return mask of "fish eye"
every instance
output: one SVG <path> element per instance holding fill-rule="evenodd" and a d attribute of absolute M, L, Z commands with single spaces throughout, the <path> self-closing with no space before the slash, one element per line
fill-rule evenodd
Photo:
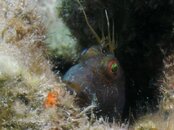
<path fill-rule="evenodd" d="M 111 70 L 113 73 L 117 72 L 118 68 L 118 64 L 114 63 L 111 65 Z"/>
<path fill-rule="evenodd" d="M 116 73 L 117 71 L 119 66 L 118 65 L 116 61 L 114 60 L 112 60 L 108 62 L 108 70 L 110 74 Z"/>

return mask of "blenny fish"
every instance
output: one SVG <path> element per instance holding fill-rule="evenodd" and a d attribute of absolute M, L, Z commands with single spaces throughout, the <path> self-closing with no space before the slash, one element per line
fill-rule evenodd
<path fill-rule="evenodd" d="M 78 98 L 77 102 L 81 106 L 87 106 L 93 104 L 95 104 L 99 110 L 103 111 L 107 116 L 122 114 L 125 102 L 125 80 L 124 73 L 120 64 L 118 60 L 115 56 L 114 53 L 116 48 L 116 44 L 114 38 L 114 24 L 112 27 L 112 37 L 110 34 L 110 26 L 108 21 L 109 21 L 107 13 L 107 11 L 105 10 L 107 22 L 108 30 L 108 35 L 106 36 L 103 35 L 101 39 L 90 25 L 86 14 L 83 8 L 82 9 L 83 13 L 85 17 L 86 22 L 89 28 L 95 37 L 97 42 L 99 43 L 99 45 L 93 46 L 87 49 L 85 49 L 81 54 L 78 63 L 70 68 L 65 74 L 63 78 L 63 80 L 67 83 L 68 89 L 71 92 L 75 92 Z"/>
<path fill-rule="evenodd" d="M 117 59 L 113 54 L 106 52 L 103 51 L 101 46 L 95 46 L 86 50 L 83 53 L 80 58 L 79 63 L 71 67 L 66 73 L 63 78 L 63 80 L 67 82 L 70 91 L 73 91 L 77 93 L 77 97 L 79 97 L 79 104 L 82 106 L 86 106 L 91 104 L 94 103 L 102 110 L 106 112 L 107 111 L 114 111 L 114 113 L 118 113 L 120 114 L 122 113 L 125 102 L 125 81 L 123 71 Z"/>

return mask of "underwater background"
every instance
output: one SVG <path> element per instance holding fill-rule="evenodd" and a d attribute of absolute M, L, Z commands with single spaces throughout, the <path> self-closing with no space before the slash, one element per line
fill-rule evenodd
<path fill-rule="evenodd" d="M 173 114 L 174 106 L 174 73 L 174 51 L 173 53 L 174 45 L 174 0 L 168 0 L 165 1 L 161 0 L 140 1 L 136 0 L 94 0 L 86 0 L 80 1 L 87 15 L 90 24 L 100 37 L 103 31 L 106 36 L 108 33 L 107 22 L 105 14 L 105 10 L 107 10 L 109 20 L 115 31 L 114 35 L 117 45 L 116 49 L 114 53 L 123 69 L 125 76 L 125 105 L 122 120 L 118 121 L 108 122 L 109 119 L 97 118 L 93 111 L 95 106 L 91 105 L 83 108 L 79 107 L 76 102 L 76 95 L 71 95 L 66 88 L 67 85 L 62 81 L 62 77 L 68 69 L 77 63 L 80 55 L 83 50 L 97 44 L 96 40 L 86 23 L 82 8 L 76 0 L 1 0 L 0 3 L 0 95 L 0 129 L 5 130 L 22 130 L 26 129 L 41 130 L 79 130 L 118 130 L 173 130 L 174 112 Z"/>

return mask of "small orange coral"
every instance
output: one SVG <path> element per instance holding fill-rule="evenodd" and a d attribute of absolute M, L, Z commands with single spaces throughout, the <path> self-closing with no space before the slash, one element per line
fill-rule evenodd
<path fill-rule="evenodd" d="M 54 107 L 58 104 L 58 92 L 54 91 L 50 92 L 49 92 L 44 102 L 44 104 L 45 108 L 49 108 Z"/>

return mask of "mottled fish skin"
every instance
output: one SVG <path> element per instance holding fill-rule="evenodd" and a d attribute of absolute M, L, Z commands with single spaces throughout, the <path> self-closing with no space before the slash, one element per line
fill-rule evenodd
<path fill-rule="evenodd" d="M 124 76 L 123 71 L 117 59 L 113 55 L 108 52 L 103 52 L 100 46 L 90 47 L 85 53 L 82 53 L 82 55 L 79 61 L 79 63 L 71 67 L 66 73 L 63 78 L 64 81 L 76 84 L 77 88 L 79 87 L 80 89 L 75 90 L 73 89 L 70 84 L 69 89 L 72 91 L 76 91 L 78 97 L 83 100 L 80 104 L 81 106 L 85 106 L 89 105 L 93 102 L 95 102 L 101 110 L 109 111 L 113 111 L 120 114 L 123 112 L 123 108 L 125 103 L 125 80 Z M 113 73 L 108 70 L 108 65 L 110 65 L 110 63 L 117 63 L 118 67 L 117 72 Z"/>

